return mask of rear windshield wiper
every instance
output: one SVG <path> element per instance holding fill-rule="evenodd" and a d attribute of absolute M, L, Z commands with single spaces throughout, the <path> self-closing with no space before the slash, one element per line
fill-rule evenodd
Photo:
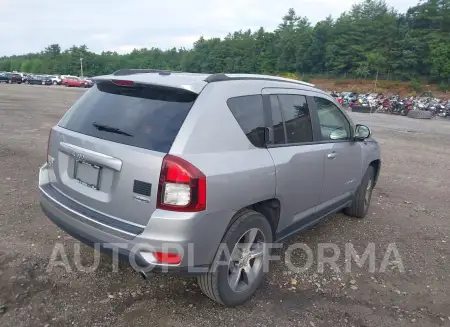
<path fill-rule="evenodd" d="M 95 122 L 91 124 L 100 131 L 104 131 L 117 134 L 133 137 L 133 135 L 129 133 L 123 131 L 118 128 L 113 127 L 106 125 L 99 124 Z"/>

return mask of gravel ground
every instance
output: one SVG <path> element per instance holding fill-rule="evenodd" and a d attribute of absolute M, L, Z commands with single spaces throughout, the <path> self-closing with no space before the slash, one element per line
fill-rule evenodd
<path fill-rule="evenodd" d="M 41 212 L 38 201 L 37 182 L 38 169 L 45 159 L 48 130 L 85 90 L 54 87 L 1 84 L 0 92 L 0 326 L 310 326 L 450 326 L 450 216 L 449 186 L 450 168 L 450 120 L 419 121 L 407 118 L 380 114 L 353 114 L 355 121 L 370 125 L 382 148 L 382 171 L 372 202 L 369 217 L 363 220 L 351 219 L 340 213 L 285 242 L 284 248 L 298 242 L 307 244 L 316 256 L 319 243 L 335 243 L 341 252 L 338 262 L 340 274 L 326 265 L 323 273 L 319 273 L 315 263 L 307 272 L 297 274 L 290 271 L 283 261 L 272 265 L 267 279 L 251 301 L 237 308 L 225 308 L 217 305 L 202 295 L 194 279 L 160 276 L 144 282 L 128 265 L 121 264 L 118 272 L 112 271 L 110 258 L 102 255 L 99 268 L 93 272 L 78 271 L 73 264 L 75 240 L 53 225 Z M 360 268 L 353 262 L 351 272 L 345 272 L 345 244 L 351 242 L 360 255 L 369 243 L 376 243 L 376 272 L 369 272 L 368 264 Z M 63 244 L 73 269 L 70 273 L 60 267 L 47 273 L 46 269 L 54 246 L 58 242 Z M 396 246 L 406 272 L 400 272 L 393 253 L 385 273 L 379 270 L 388 246 L 393 242 Z M 93 263 L 93 251 L 82 244 L 81 255 L 83 263 Z M 292 262 L 297 266 L 305 260 L 303 252 L 297 251 L 292 254 Z"/>

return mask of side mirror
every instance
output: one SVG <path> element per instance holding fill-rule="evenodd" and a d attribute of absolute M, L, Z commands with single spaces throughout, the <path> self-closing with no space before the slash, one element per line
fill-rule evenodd
<path fill-rule="evenodd" d="M 372 133 L 371 132 L 370 128 L 365 125 L 357 124 L 355 130 L 355 137 L 354 135 L 355 140 L 364 140 L 370 137 Z"/>

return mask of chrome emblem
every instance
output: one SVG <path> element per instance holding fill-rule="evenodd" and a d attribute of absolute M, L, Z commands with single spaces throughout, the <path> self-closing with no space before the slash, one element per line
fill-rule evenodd
<path fill-rule="evenodd" d="M 137 201 L 146 203 L 150 203 L 150 199 L 146 197 L 135 195 L 133 195 L 133 199 L 137 200 Z"/>

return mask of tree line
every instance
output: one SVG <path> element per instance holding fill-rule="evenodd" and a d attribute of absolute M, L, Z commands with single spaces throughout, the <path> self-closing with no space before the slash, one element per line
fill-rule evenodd
<path fill-rule="evenodd" d="M 275 31 L 267 31 L 262 27 L 255 31 L 237 31 L 229 34 L 224 38 L 215 38 L 207 39 L 200 37 L 193 45 L 192 49 L 178 48 L 163 50 L 156 48 L 148 48 L 136 49 L 127 54 L 106 51 L 99 54 L 89 51 L 86 45 L 74 46 L 63 51 L 58 44 L 50 45 L 40 52 L 0 58 L 0 71 L 16 71 L 55 74 L 80 74 L 80 58 L 83 58 L 84 76 L 91 76 L 107 74 L 121 68 L 151 68 L 210 73 L 220 72 L 239 73 L 296 74 L 300 76 L 322 75 L 339 77 L 380 78 L 406 80 L 425 79 L 429 82 L 450 85 L 450 0 L 431 0 L 421 1 L 402 14 L 381 0 L 364 0 L 334 19 L 330 16 L 314 25 L 305 17 L 298 16 L 293 8 L 289 10 Z"/>

